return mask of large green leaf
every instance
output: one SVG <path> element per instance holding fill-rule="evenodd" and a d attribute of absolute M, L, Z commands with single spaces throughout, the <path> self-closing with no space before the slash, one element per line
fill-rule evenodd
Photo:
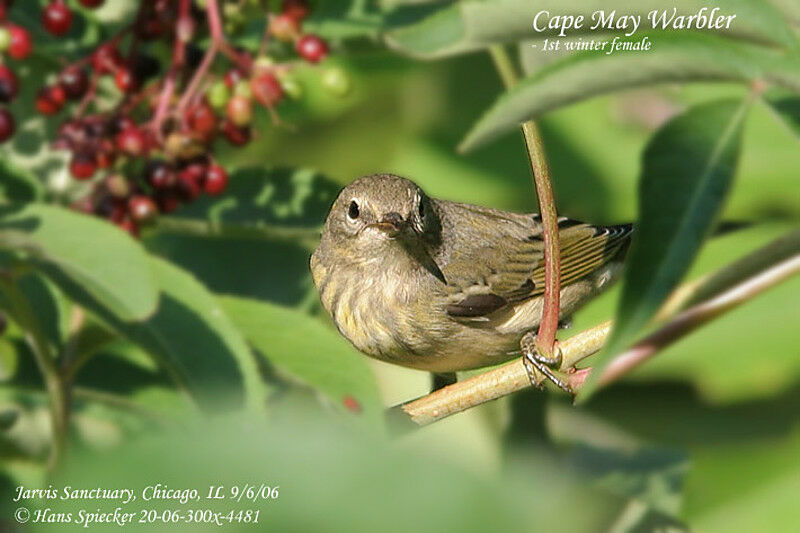
<path fill-rule="evenodd" d="M 252 346 L 280 371 L 320 392 L 337 408 L 360 411 L 363 416 L 373 421 L 379 421 L 382 415 L 376 382 L 364 358 L 348 345 L 346 341 L 318 320 L 297 311 L 258 301 L 227 296 L 220 298 L 220 302 Z"/>
<path fill-rule="evenodd" d="M 0 248 L 24 253 L 30 262 L 52 279 L 69 296 L 82 304 L 97 303 L 124 321 L 144 319 L 154 311 L 157 303 L 157 291 L 146 253 L 140 244 L 123 231 L 106 222 L 61 208 L 35 204 L 18 208 L 8 206 L 0 207 Z"/>
<path fill-rule="evenodd" d="M 0 200 L 11 202 L 19 202 L 32 201 L 40 199 L 42 194 L 42 188 L 41 184 L 33 174 L 15 165 L 4 159 L 0 159 Z"/>
<path fill-rule="evenodd" d="M 658 0 L 593 0 L 583 1 L 543 0 L 532 3 L 528 0 L 498 0 L 483 2 L 471 0 L 454 3 L 436 11 L 421 19 L 388 32 L 386 37 L 388 45 L 396 50 L 420 58 L 435 58 L 473 51 L 496 44 L 559 34 L 555 29 L 537 33 L 532 26 L 535 15 L 541 11 L 549 11 L 551 15 L 583 15 L 586 21 L 582 28 L 568 32 L 566 38 L 592 33 L 592 13 L 602 10 L 607 15 L 615 10 L 617 14 L 640 16 L 642 22 L 638 32 L 654 29 L 647 17 L 650 12 L 667 10 L 671 15 L 673 6 L 678 15 L 696 15 L 701 8 L 711 9 L 704 0 L 679 0 L 668 5 Z M 720 8 L 719 14 L 738 15 L 730 28 L 718 29 L 729 36 L 791 47 L 796 41 L 780 12 L 766 2 L 754 0 L 720 0 L 713 5 Z"/>
<path fill-rule="evenodd" d="M 677 32 L 672 34 L 653 36 L 653 48 L 647 52 L 635 51 L 616 52 L 610 55 L 600 52 L 587 52 L 568 57 L 549 66 L 526 78 L 499 98 L 471 129 L 459 147 L 463 150 L 470 150 L 516 128 L 522 122 L 571 103 L 620 89 L 675 82 L 741 81 L 746 82 L 762 79 L 796 90 L 800 88 L 800 62 L 793 56 L 755 45 L 734 42 L 718 36 Z"/>
<path fill-rule="evenodd" d="M 254 359 L 244 340 L 212 295 L 193 275 L 161 259 L 150 257 L 150 263 L 161 291 L 159 306 L 155 314 L 144 322 L 126 323 L 100 309 L 93 309 L 101 319 L 152 355 L 180 386 L 185 388 L 201 408 L 211 411 L 222 410 L 240 406 L 245 401 L 254 408 L 263 400 L 263 391 Z"/>
<path fill-rule="evenodd" d="M 615 328 L 606 348 L 593 360 L 594 372 L 581 393 L 582 398 L 588 397 L 598 376 L 611 357 L 630 343 L 654 315 L 658 308 L 688 270 L 722 206 L 732 182 L 738 157 L 743 122 L 750 103 L 733 100 L 721 100 L 697 106 L 669 122 L 654 135 L 645 152 L 639 194 L 639 220 L 634 244 L 629 259 L 616 316 Z"/>
<path fill-rule="evenodd" d="M 796 137 L 800 140 L 800 97 L 783 95 L 777 96 L 767 95 L 764 99 L 767 103 L 776 113 L 789 128 Z"/>

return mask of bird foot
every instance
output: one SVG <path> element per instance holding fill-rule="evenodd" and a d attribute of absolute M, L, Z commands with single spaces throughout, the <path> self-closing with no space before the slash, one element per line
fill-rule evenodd
<path fill-rule="evenodd" d="M 536 344 L 536 334 L 529 332 L 524 335 L 520 341 L 520 347 L 523 357 L 523 361 L 532 384 L 539 389 L 543 389 L 545 379 L 548 379 L 561 389 L 573 395 L 574 392 L 567 382 L 560 377 L 552 367 L 556 367 L 560 366 L 562 359 L 561 351 L 557 342 L 555 343 L 552 356 L 548 357 L 540 353 Z"/>

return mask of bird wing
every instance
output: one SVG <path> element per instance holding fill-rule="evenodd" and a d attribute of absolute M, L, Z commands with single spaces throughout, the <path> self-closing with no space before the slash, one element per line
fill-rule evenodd
<path fill-rule="evenodd" d="M 544 290 L 544 248 L 538 217 L 532 217 L 531 231 L 521 234 L 502 234 L 493 241 L 486 239 L 471 246 L 464 246 L 442 270 L 447 281 L 448 297 L 446 311 L 452 317 L 458 319 L 483 320 L 490 314 L 515 304 L 541 295 Z M 578 280 L 609 262 L 628 243 L 632 230 L 631 225 L 598 227 L 561 217 L 558 222 L 561 257 L 560 271 L 562 287 Z"/>

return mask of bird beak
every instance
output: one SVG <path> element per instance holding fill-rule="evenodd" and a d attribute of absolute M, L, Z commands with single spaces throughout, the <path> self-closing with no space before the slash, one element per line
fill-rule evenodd
<path fill-rule="evenodd" d="M 376 223 L 371 224 L 371 226 L 379 229 L 385 233 L 388 237 L 395 237 L 399 235 L 406 226 L 406 221 L 399 213 L 391 212 L 386 214 Z"/>

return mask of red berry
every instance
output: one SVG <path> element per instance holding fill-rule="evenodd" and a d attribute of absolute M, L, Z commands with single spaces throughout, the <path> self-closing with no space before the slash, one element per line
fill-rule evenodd
<path fill-rule="evenodd" d="M 117 134 L 116 139 L 117 149 L 130 156 L 137 157 L 142 155 L 148 150 L 148 139 L 142 130 L 137 127 L 129 127 Z"/>
<path fill-rule="evenodd" d="M 158 191 L 156 198 L 159 212 L 164 213 L 171 213 L 179 207 L 180 201 L 174 191 L 169 190 L 167 191 Z"/>
<path fill-rule="evenodd" d="M 138 82 L 131 70 L 127 67 L 120 67 L 117 71 L 114 78 L 116 86 L 124 93 L 130 93 L 138 89 Z"/>
<path fill-rule="evenodd" d="M 8 103 L 16 97 L 19 87 L 17 78 L 13 70 L 4 65 L 0 65 L 0 102 Z"/>
<path fill-rule="evenodd" d="M 210 164 L 207 169 L 203 188 L 206 194 L 212 196 L 216 196 L 222 193 L 226 188 L 228 181 L 228 176 L 224 168 L 216 164 Z"/>
<path fill-rule="evenodd" d="M 59 78 L 59 83 L 63 89 L 67 98 L 74 100 L 82 98 L 86 93 L 88 89 L 89 83 L 88 75 L 84 69 L 76 67 L 69 67 L 60 73 Z"/>
<path fill-rule="evenodd" d="M 0 112 L 0 144 L 6 141 L 14 134 L 15 128 L 15 121 L 11 112 L 7 109 L 1 107 Z"/>
<path fill-rule="evenodd" d="M 54 35 L 60 36 L 66 34 L 70 28 L 72 20 L 72 12 L 62 0 L 56 0 L 46 6 L 42 14 L 42 23 L 47 31 Z"/>
<path fill-rule="evenodd" d="M 139 229 L 137 224 L 131 219 L 126 217 L 122 220 L 116 223 L 120 228 L 128 233 L 134 237 L 139 237 Z"/>
<path fill-rule="evenodd" d="M 128 211 L 132 220 L 139 224 L 145 224 L 153 221 L 159 211 L 155 203 L 149 196 L 141 195 L 135 195 L 130 198 L 128 202 Z"/>
<path fill-rule="evenodd" d="M 207 141 L 211 139 L 216 130 L 217 124 L 217 119 L 215 113 L 207 103 L 203 102 L 191 108 L 187 112 L 187 121 L 191 130 L 203 139 Z"/>
<path fill-rule="evenodd" d="M 96 73 L 99 75 L 107 74 L 114 71 L 121 66 L 122 61 L 118 49 L 112 43 L 106 43 L 96 48 L 91 57 L 92 66 Z"/>
<path fill-rule="evenodd" d="M 310 9 L 306 0 L 283 0 L 282 5 L 282 9 L 283 13 L 295 19 L 299 22 L 309 14 Z"/>
<path fill-rule="evenodd" d="M 154 189 L 161 190 L 171 188 L 175 183 L 175 176 L 170 167 L 163 160 L 152 160 L 147 163 L 145 171 L 145 177 L 147 181 Z"/>
<path fill-rule="evenodd" d="M 296 50 L 301 57 L 312 63 L 317 63 L 326 57 L 329 51 L 327 43 L 321 38 L 311 33 L 300 38 L 296 44 Z"/>
<path fill-rule="evenodd" d="M 45 115 L 52 115 L 58 113 L 61 109 L 66 98 L 64 91 L 58 86 L 52 86 L 48 87 L 43 87 L 39 92 L 36 98 L 35 103 L 36 109 L 41 113 Z"/>
<path fill-rule="evenodd" d="M 78 152 L 74 154 L 69 167 L 73 177 L 79 180 L 86 180 L 93 176 L 97 168 L 94 154 L 88 152 Z"/>
<path fill-rule="evenodd" d="M 229 90 L 233 90 L 237 83 L 245 77 L 241 70 L 237 69 L 231 69 L 226 73 L 224 77 L 224 81 Z"/>
<path fill-rule="evenodd" d="M 342 402 L 346 409 L 356 414 L 360 413 L 362 409 L 360 404 L 352 395 L 346 395 L 342 398 Z"/>
<path fill-rule="evenodd" d="M 29 32 L 25 29 L 17 25 L 9 24 L 8 29 L 11 35 L 11 41 L 8 52 L 11 57 L 18 60 L 22 60 L 28 57 L 32 50 L 32 42 Z"/>
<path fill-rule="evenodd" d="M 96 8 L 102 6 L 105 0 L 79 0 L 82 5 L 89 8 Z"/>
<path fill-rule="evenodd" d="M 257 76 L 251 80 L 250 85 L 251 91 L 255 99 L 265 106 L 272 107 L 282 99 L 284 92 L 280 83 L 276 77 L 269 72 L 265 72 Z"/>
<path fill-rule="evenodd" d="M 251 138 L 251 133 L 249 127 L 239 127 L 227 120 L 223 123 L 222 128 L 223 134 L 230 143 L 235 146 L 242 146 L 248 144 Z"/>
<path fill-rule="evenodd" d="M 270 34 L 280 41 L 286 42 L 290 42 L 300 33 L 300 20 L 287 13 L 283 13 L 271 18 L 269 24 L 269 30 Z"/>
<path fill-rule="evenodd" d="M 97 149 L 96 160 L 98 167 L 102 169 L 107 169 L 112 166 L 116 158 L 116 153 L 114 143 L 109 139 L 102 139 Z"/>
<path fill-rule="evenodd" d="M 96 214 L 112 222 L 117 223 L 121 222 L 127 216 L 127 207 L 126 203 L 116 198 L 109 196 L 104 196 L 98 203 L 95 210 Z"/>
<path fill-rule="evenodd" d="M 124 115 L 116 115 L 110 122 L 110 124 L 112 131 L 118 133 L 127 129 L 136 127 L 136 124 L 134 120 L 128 116 Z"/>
<path fill-rule="evenodd" d="M 230 98 L 226 106 L 226 116 L 233 124 L 239 127 L 242 127 L 250 124 L 252 120 L 252 103 L 249 99 L 239 95 L 235 95 Z"/>

